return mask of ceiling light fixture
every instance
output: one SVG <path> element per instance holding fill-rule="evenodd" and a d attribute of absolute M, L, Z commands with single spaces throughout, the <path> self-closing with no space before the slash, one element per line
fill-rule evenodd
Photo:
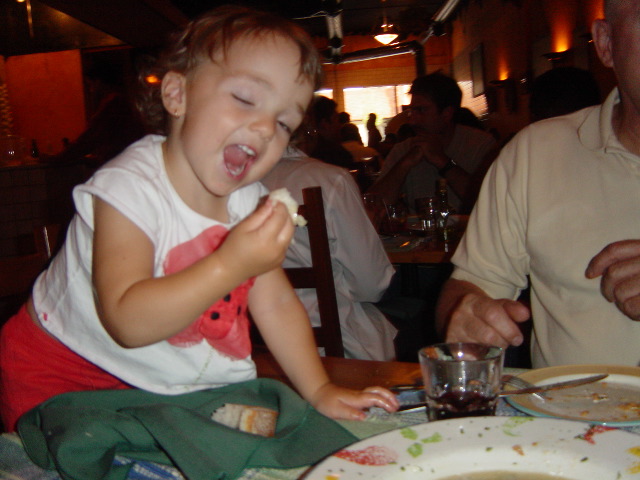
<path fill-rule="evenodd" d="M 381 24 L 375 29 L 374 34 L 374 38 L 379 42 L 385 45 L 387 45 L 394 41 L 398 37 L 398 33 L 394 25 L 388 22 L 386 12 L 386 8 L 383 6 L 383 16 Z M 386 0 L 382 0 L 383 5 L 385 1 Z"/>

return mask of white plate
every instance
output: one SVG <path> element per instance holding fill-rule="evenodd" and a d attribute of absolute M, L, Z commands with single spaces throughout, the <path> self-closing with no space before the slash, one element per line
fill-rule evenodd
<path fill-rule="evenodd" d="M 306 480 L 358 480 L 373 479 L 396 480 L 438 480 L 452 475 L 479 472 L 503 471 L 554 474 L 563 479 L 636 480 L 640 477 L 640 435 L 603 426 L 558 419 L 527 417 L 497 417 L 472 417 L 431 422 L 395 430 L 360 441 L 328 457 L 302 477 Z"/>
<path fill-rule="evenodd" d="M 573 388 L 550 391 L 541 396 L 523 395 L 508 397 L 507 401 L 515 408 L 531 415 L 563 418 L 613 426 L 633 426 L 640 425 L 640 367 L 600 365 L 571 365 L 531 370 L 518 376 L 531 383 L 540 385 L 577 378 L 599 373 L 608 373 L 609 377 L 601 381 Z"/>

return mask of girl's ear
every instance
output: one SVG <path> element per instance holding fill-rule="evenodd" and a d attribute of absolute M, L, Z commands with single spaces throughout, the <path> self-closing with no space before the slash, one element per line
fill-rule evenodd
<path fill-rule="evenodd" d="M 161 90 L 163 105 L 170 115 L 176 117 L 180 117 L 185 113 L 186 97 L 186 77 L 178 72 L 170 71 L 165 74 L 162 81 Z"/>

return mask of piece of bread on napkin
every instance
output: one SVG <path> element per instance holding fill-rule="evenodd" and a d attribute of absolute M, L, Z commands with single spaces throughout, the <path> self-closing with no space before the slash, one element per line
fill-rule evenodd
<path fill-rule="evenodd" d="M 286 188 L 280 188 L 270 192 L 269 198 L 275 201 L 278 201 L 284 204 L 287 208 L 292 220 L 294 225 L 302 227 L 306 226 L 307 222 L 305 218 L 298 214 L 298 204 Z"/>
<path fill-rule="evenodd" d="M 262 407 L 234 404 L 227 403 L 214 411 L 211 417 L 213 420 L 229 427 L 242 431 L 267 437 L 274 437 L 278 412 L 274 410 Z"/>

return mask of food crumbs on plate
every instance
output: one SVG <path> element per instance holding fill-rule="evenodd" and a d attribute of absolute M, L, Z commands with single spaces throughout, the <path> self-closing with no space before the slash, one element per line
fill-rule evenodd
<path fill-rule="evenodd" d="M 418 434 L 414 429 L 406 427 L 407 428 L 401 428 L 400 433 L 403 437 L 411 440 L 415 440 L 418 438 Z"/>
<path fill-rule="evenodd" d="M 512 446 L 512 449 L 518 453 L 519 455 L 524 456 L 524 452 L 521 445 L 516 445 Z"/>
<path fill-rule="evenodd" d="M 619 404 L 618 408 L 625 411 L 630 411 L 634 413 L 640 413 L 640 403 L 634 402 L 627 402 L 629 403 Z"/>
<path fill-rule="evenodd" d="M 422 445 L 418 443 L 413 443 L 412 445 L 407 448 L 407 453 L 413 457 L 413 458 L 417 458 L 418 456 L 422 455 L 423 451 Z"/>
<path fill-rule="evenodd" d="M 602 425 L 591 425 L 588 429 L 584 434 L 577 435 L 575 438 L 581 439 L 586 441 L 592 444 L 595 444 L 594 435 L 602 433 L 611 430 L 615 430 L 615 427 L 609 427 Z"/>
<path fill-rule="evenodd" d="M 594 403 L 598 403 L 603 401 L 607 401 L 609 398 L 610 397 L 606 394 L 602 394 L 595 392 L 591 395 L 591 399 Z"/>
<path fill-rule="evenodd" d="M 432 436 L 421 439 L 422 444 L 423 443 L 435 443 L 439 442 L 443 440 L 443 438 L 441 434 L 436 432 Z"/>
<path fill-rule="evenodd" d="M 342 450 L 335 453 L 334 456 L 342 459 L 362 465 L 377 466 L 384 466 L 396 462 L 398 458 L 398 453 L 389 448 L 384 446 L 370 446 L 360 450 Z"/>

